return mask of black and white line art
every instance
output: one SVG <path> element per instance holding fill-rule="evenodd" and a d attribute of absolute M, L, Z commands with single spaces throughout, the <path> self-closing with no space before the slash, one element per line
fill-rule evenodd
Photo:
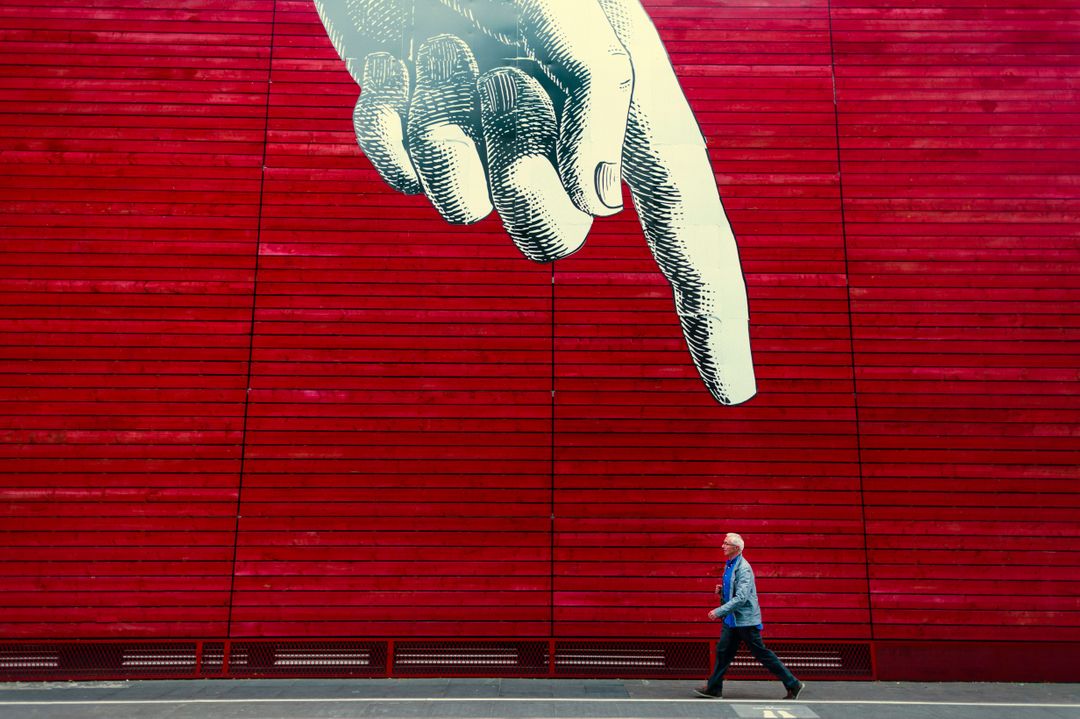
<path fill-rule="evenodd" d="M 362 90 L 354 112 L 354 127 L 360 147 L 388 185 L 405 194 L 424 193 L 447 222 L 469 225 L 496 210 L 515 245 L 530 260 L 548 263 L 580 250 L 595 218 L 615 214 L 623 208 L 622 183 L 629 188 L 646 240 L 662 273 L 672 285 L 676 311 L 694 362 L 711 395 L 725 406 L 745 402 L 757 392 L 749 337 L 747 297 L 736 242 L 717 190 L 704 139 L 655 26 L 638 0 L 313 0 L 331 41 Z"/>

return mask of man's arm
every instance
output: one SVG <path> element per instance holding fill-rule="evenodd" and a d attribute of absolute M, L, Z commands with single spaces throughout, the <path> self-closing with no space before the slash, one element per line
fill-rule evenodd
<path fill-rule="evenodd" d="M 752 569 L 747 563 L 741 562 L 734 575 L 732 597 L 728 602 L 709 612 L 709 619 L 720 619 L 727 616 L 737 608 L 745 604 L 749 604 L 754 584 L 754 577 Z"/>

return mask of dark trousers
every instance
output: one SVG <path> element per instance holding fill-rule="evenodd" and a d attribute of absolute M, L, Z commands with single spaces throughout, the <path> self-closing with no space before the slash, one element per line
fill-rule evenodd
<path fill-rule="evenodd" d="M 796 687 L 798 681 L 774 653 L 764 645 L 759 629 L 755 626 L 735 627 L 724 625 L 722 635 L 717 645 L 716 661 L 714 669 L 708 680 L 705 691 L 717 694 L 722 693 L 723 678 L 742 643 L 745 642 L 752 655 L 760 662 L 788 688 Z"/>

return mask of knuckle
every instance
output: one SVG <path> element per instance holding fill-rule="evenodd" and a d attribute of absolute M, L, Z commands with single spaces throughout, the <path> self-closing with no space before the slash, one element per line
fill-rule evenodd
<path fill-rule="evenodd" d="M 629 90 L 633 83 L 633 69 L 630 57 L 624 48 L 620 46 L 612 46 L 605 52 L 598 54 L 585 70 L 585 77 L 586 83 L 594 88 L 601 87 L 608 89 Z"/>

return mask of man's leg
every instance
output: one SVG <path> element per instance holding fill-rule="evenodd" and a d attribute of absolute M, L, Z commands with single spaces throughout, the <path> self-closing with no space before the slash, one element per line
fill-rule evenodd
<path fill-rule="evenodd" d="M 786 688 L 792 689 L 798 686 L 799 682 L 774 653 L 765 646 L 762 639 L 758 627 L 740 627 L 739 630 L 752 655 L 783 683 Z"/>
<path fill-rule="evenodd" d="M 741 644 L 741 640 L 735 628 L 724 625 L 721 637 L 717 644 L 716 659 L 714 669 L 704 688 L 705 693 L 722 695 L 723 678 L 730 664 L 734 658 Z"/>

